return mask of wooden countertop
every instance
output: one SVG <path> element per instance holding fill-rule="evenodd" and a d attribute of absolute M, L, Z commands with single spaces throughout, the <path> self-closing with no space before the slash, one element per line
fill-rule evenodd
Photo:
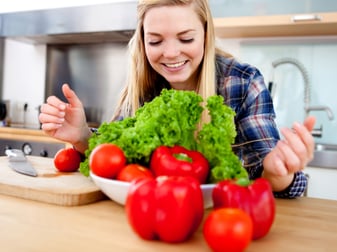
<path fill-rule="evenodd" d="M 68 147 L 72 146 L 68 143 L 67 143 L 60 141 L 45 134 L 42 130 L 36 129 L 21 128 L 7 127 L 0 127 L 0 139 L 6 139 L 24 141 L 34 141 L 38 142 L 57 143 L 66 143 L 64 144 Z"/>
<path fill-rule="evenodd" d="M 42 136 L 46 136 L 46 135 L 42 130 L 38 129 L 23 128 L 9 127 L 0 127 L 0 134 L 7 134 L 24 135 Z"/>
<path fill-rule="evenodd" d="M 155 241 L 146 241 L 139 238 L 131 229 L 125 216 L 123 207 L 109 200 L 102 201 L 84 206 L 69 207 L 59 206 L 16 198 L 9 196 L 0 195 L 0 237 L 1 251 L 9 252 L 14 251 L 32 251 L 36 252 L 43 251 L 112 251 L 116 252 L 123 251 L 159 251 L 163 252 L 170 251 L 210 251 L 202 237 L 201 226 L 190 240 L 179 244 L 171 244 Z M 303 251 L 336 251 L 337 241 L 336 237 L 337 225 L 337 201 L 323 200 L 303 197 L 293 200 L 277 200 L 277 212 L 275 221 L 269 234 L 265 237 L 251 243 L 246 251 L 250 252 L 255 251 L 289 252 L 294 251 L 298 252 Z"/>

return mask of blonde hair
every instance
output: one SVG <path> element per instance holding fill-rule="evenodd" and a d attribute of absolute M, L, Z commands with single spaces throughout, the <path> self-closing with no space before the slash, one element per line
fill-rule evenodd
<path fill-rule="evenodd" d="M 147 11 L 152 8 L 163 6 L 192 5 L 204 26 L 205 32 L 204 53 L 204 57 L 201 63 L 198 83 L 196 92 L 202 96 L 205 101 L 208 97 L 215 94 L 215 38 L 213 21 L 210 10 L 208 5 L 208 1 L 202 0 L 140 0 L 137 8 L 138 14 L 138 23 L 134 34 L 129 43 L 129 50 L 131 58 L 130 65 L 128 69 L 129 73 L 127 77 L 127 85 L 124 89 L 115 114 L 113 119 L 115 119 L 119 116 L 125 117 L 134 115 L 136 110 L 147 100 L 147 95 L 152 93 L 156 88 L 156 81 L 159 77 L 159 74 L 153 70 L 148 61 L 145 52 L 143 29 L 144 18 Z M 207 113 L 202 115 L 202 121 L 207 121 Z"/>

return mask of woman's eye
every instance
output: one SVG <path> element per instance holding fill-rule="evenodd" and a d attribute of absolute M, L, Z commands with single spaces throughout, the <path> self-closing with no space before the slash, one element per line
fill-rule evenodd
<path fill-rule="evenodd" d="M 162 43 L 162 40 L 157 40 L 159 41 L 150 41 L 147 43 L 151 46 L 155 46 L 158 45 Z M 187 43 L 192 43 L 194 41 L 193 37 L 192 39 L 181 39 L 179 40 L 183 43 L 189 44 Z"/>
<path fill-rule="evenodd" d="M 152 46 L 158 45 L 162 42 L 160 41 L 149 41 L 148 44 Z"/>
<path fill-rule="evenodd" d="M 191 43 L 195 40 L 192 38 L 190 39 L 181 39 L 181 42 L 184 43 Z"/>

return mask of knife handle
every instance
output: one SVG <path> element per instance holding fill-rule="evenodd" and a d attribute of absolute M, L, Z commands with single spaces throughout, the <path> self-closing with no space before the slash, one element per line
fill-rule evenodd
<path fill-rule="evenodd" d="M 22 150 L 18 149 L 7 149 L 5 152 L 5 153 L 8 157 L 10 161 L 25 161 L 26 159 L 25 155 Z"/>

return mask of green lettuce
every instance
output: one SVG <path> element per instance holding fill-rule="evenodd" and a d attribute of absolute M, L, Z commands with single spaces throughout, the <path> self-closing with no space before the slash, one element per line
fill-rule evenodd
<path fill-rule="evenodd" d="M 208 98 L 206 106 L 209 112 L 211 119 L 209 123 L 203 125 L 197 136 L 198 142 L 197 150 L 201 152 L 206 157 L 209 162 L 211 169 L 209 180 L 212 183 L 220 181 L 224 179 L 231 179 L 244 177 L 248 177 L 248 173 L 243 167 L 240 160 L 234 153 L 231 146 L 234 142 L 236 135 L 234 120 L 235 112 L 228 106 L 223 104 L 223 96 L 212 96 Z"/>
<path fill-rule="evenodd" d="M 85 153 L 85 159 L 80 165 L 80 172 L 86 176 L 89 176 L 89 170 L 88 159 L 93 149 L 98 145 L 104 143 L 114 143 L 122 149 L 127 159 L 128 163 L 136 163 L 148 165 L 153 151 L 158 147 L 163 145 L 168 146 L 180 145 L 191 150 L 198 150 L 203 153 L 209 162 L 211 167 L 209 181 L 214 182 L 219 181 L 225 178 L 231 178 L 246 177 L 247 173 L 236 155 L 232 152 L 231 145 L 234 141 L 236 134 L 234 122 L 234 117 L 235 113 L 227 106 L 223 104 L 223 98 L 220 96 L 212 96 L 207 101 L 207 105 L 211 118 L 210 123 L 204 124 L 195 138 L 195 133 L 201 117 L 201 114 L 204 109 L 201 105 L 202 97 L 193 91 L 182 91 L 171 89 L 170 90 L 164 89 L 161 94 L 137 110 L 135 116 L 126 118 L 122 121 L 106 122 L 102 124 L 89 140 L 89 146 Z"/>

